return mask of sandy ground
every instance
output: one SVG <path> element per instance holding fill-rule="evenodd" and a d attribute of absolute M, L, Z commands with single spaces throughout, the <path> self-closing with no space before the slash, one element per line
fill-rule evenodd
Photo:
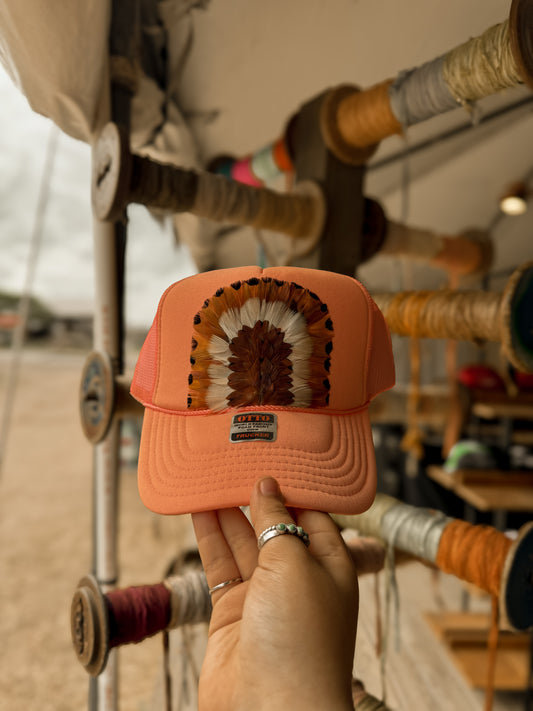
<path fill-rule="evenodd" d="M 88 676 L 75 657 L 70 638 L 70 603 L 78 580 L 91 571 L 92 526 L 91 517 L 92 479 L 92 449 L 81 432 L 78 415 L 78 388 L 84 354 L 29 351 L 23 356 L 0 490 L 0 709 L 8 711 L 68 711 L 87 708 Z M 175 555 L 183 540 L 183 520 L 155 516 L 146 510 L 138 498 L 135 473 L 125 469 L 120 480 L 119 555 L 121 585 L 159 582 L 171 557 Z M 162 645 L 158 637 L 122 651 L 120 660 L 121 709 L 149 709 L 158 674 Z M 4 350 L 0 352 L 0 402 L 3 400 L 11 355 Z"/>
<path fill-rule="evenodd" d="M 78 580 L 91 570 L 92 449 L 82 436 L 78 416 L 77 392 L 84 353 L 57 352 L 40 349 L 24 353 L 0 487 L 0 711 L 75 711 L 88 708 L 88 677 L 73 653 L 70 637 L 70 603 Z M 429 572 L 418 564 L 399 570 L 402 644 L 401 652 L 391 652 L 387 670 L 389 705 L 397 711 L 481 711 L 484 694 L 470 690 L 420 616 L 423 611 L 437 608 Z M 159 582 L 169 561 L 191 536 L 188 520 L 175 517 L 157 517 L 144 508 L 138 497 L 134 470 L 126 469 L 121 474 L 119 553 L 121 585 Z M 162 707 L 153 700 L 160 697 L 161 636 L 120 651 L 120 711 L 159 711 Z M 379 665 L 374 653 L 375 621 L 373 578 L 361 579 L 361 605 L 355 670 L 371 692 L 381 696 Z M 524 708 L 521 694 L 509 694 L 497 696 L 493 711 L 512 711 Z M 461 590 L 458 582 L 446 576 L 441 591 L 448 605 L 459 606 Z M 0 402 L 4 398 L 11 354 L 0 349 Z"/>

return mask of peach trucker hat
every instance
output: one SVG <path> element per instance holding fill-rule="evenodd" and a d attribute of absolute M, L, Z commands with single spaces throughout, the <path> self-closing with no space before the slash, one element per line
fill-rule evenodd
<path fill-rule="evenodd" d="M 200 273 L 171 285 L 161 298 L 156 316 L 138 358 L 130 393 L 145 406 L 138 470 L 140 496 L 147 507 L 157 513 L 176 514 L 247 505 L 254 482 L 266 474 L 277 477 L 288 506 L 351 514 L 366 510 L 374 500 L 376 485 L 375 458 L 368 411 L 370 399 L 394 385 L 394 367 L 390 336 L 384 318 L 364 287 L 351 277 L 313 269 L 241 267 Z"/>

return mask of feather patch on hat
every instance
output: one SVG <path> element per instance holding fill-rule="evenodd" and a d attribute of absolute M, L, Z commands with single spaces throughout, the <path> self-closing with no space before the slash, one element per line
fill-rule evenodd
<path fill-rule="evenodd" d="M 219 411 L 229 408 L 270 405 L 304 408 L 326 407 L 329 400 L 329 383 L 330 355 L 333 345 L 333 324 L 326 305 L 312 292 L 292 282 L 271 279 L 265 277 L 236 282 L 217 291 L 194 317 L 188 404 L 189 409 Z"/>

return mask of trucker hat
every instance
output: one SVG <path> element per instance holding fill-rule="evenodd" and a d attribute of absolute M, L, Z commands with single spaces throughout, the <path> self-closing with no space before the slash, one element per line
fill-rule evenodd
<path fill-rule="evenodd" d="M 367 509 L 374 499 L 376 487 L 375 459 L 368 409 L 371 398 L 394 385 L 394 365 L 389 332 L 381 312 L 360 282 L 348 276 L 319 270 L 293 267 L 262 268 L 254 266 L 211 271 L 188 277 L 170 286 L 162 296 L 154 320 L 138 357 L 130 392 L 145 408 L 139 455 L 138 478 L 140 497 L 148 508 L 161 514 L 177 514 L 248 505 L 254 481 L 269 474 L 278 480 L 287 505 L 353 515 Z"/>

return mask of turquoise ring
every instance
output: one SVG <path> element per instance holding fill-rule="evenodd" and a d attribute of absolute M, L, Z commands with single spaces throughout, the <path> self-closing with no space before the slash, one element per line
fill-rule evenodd
<path fill-rule="evenodd" d="M 298 537 L 306 546 L 309 546 L 309 536 L 302 527 L 293 523 L 289 524 L 279 523 L 265 529 L 258 537 L 258 549 L 261 550 L 265 543 L 275 537 L 286 534 Z"/>

